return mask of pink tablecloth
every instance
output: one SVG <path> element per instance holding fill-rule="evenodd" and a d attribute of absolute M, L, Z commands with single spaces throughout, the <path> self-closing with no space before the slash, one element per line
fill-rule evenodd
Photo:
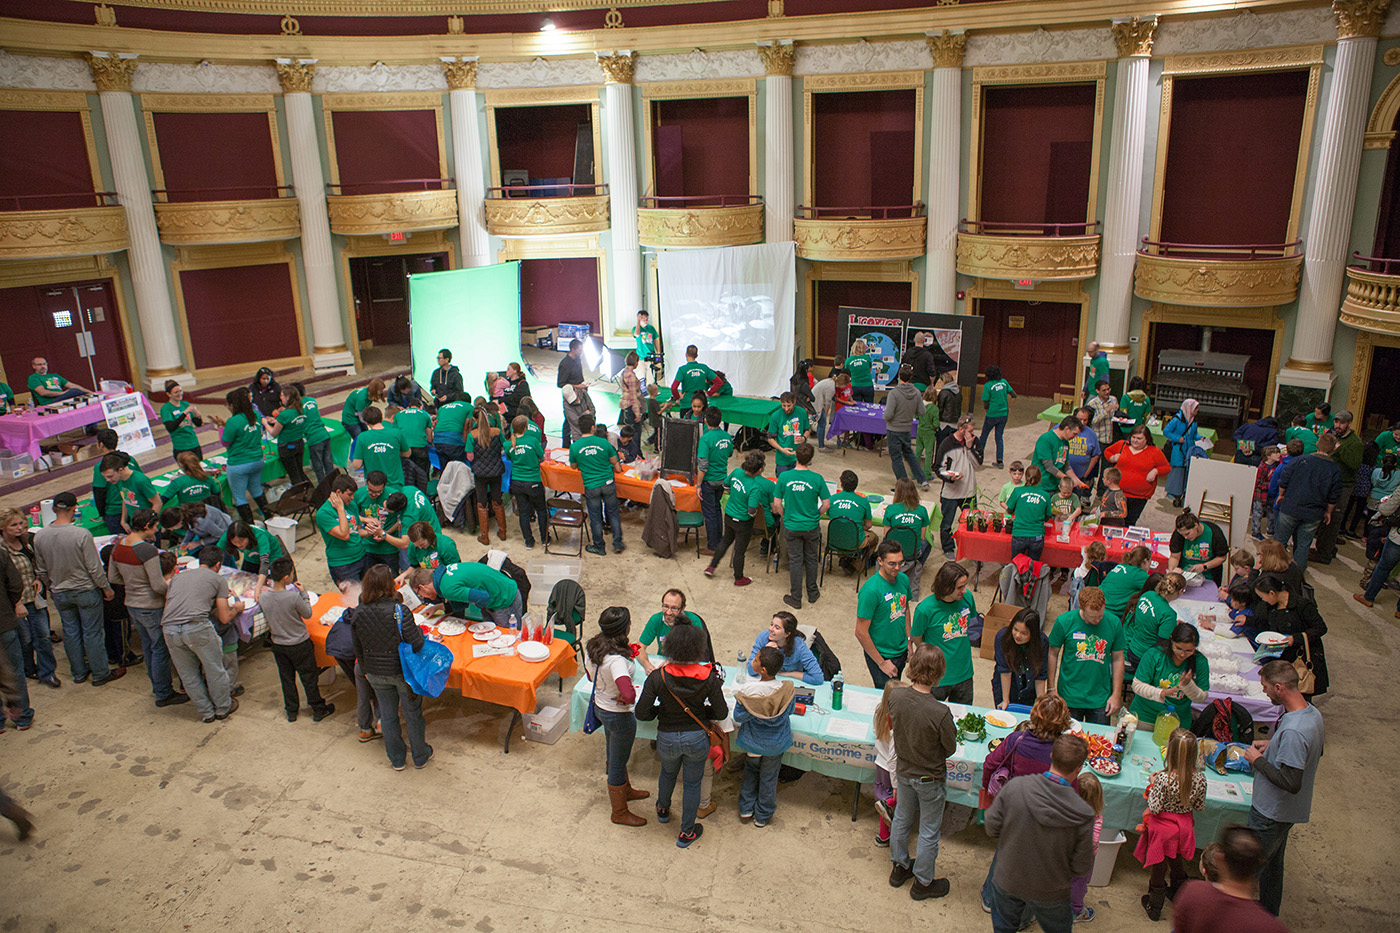
<path fill-rule="evenodd" d="M 24 413 L 0 416 L 0 445 L 16 452 L 27 453 L 36 460 L 41 455 L 40 440 L 104 421 L 102 404 L 98 402 L 81 407 L 48 414 L 39 414 L 32 410 Z M 152 426 L 157 422 L 157 415 L 148 398 L 142 393 L 140 397 Z"/>

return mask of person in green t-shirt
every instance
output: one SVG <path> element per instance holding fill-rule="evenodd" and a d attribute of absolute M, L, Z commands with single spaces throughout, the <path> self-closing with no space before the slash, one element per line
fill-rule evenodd
<path fill-rule="evenodd" d="M 527 549 L 533 549 L 535 545 L 532 529 L 533 522 L 538 517 L 541 541 L 548 541 L 548 513 L 540 466 L 546 454 L 538 440 L 528 430 L 532 423 L 526 415 L 516 415 L 511 424 L 512 436 L 504 451 L 512 466 L 511 482 L 509 491 L 515 502 L 523 539 Z"/>
<path fill-rule="evenodd" d="M 1086 399 L 1094 394 L 1094 387 L 1101 381 L 1110 381 L 1110 366 L 1106 353 L 1100 350 L 1099 344 L 1095 341 L 1088 344 L 1085 359 L 1085 379 L 1082 394 Z"/>
<path fill-rule="evenodd" d="M 439 567 L 459 563 L 461 559 L 458 547 L 452 538 L 426 521 L 418 521 L 408 527 L 407 534 L 410 545 L 408 551 L 410 569 L 423 568 L 434 570 Z"/>
<path fill-rule="evenodd" d="M 755 517 L 762 514 L 761 486 L 757 481 L 765 466 L 765 458 L 761 452 L 751 450 L 745 458 L 741 469 L 734 470 L 727 479 L 728 499 L 724 509 L 725 525 L 723 536 L 703 573 L 712 578 L 719 564 L 732 545 L 734 549 L 732 562 L 735 586 L 745 586 L 752 582 L 744 573 L 745 554 L 753 533 Z"/>
<path fill-rule="evenodd" d="M 121 502 L 120 523 L 124 531 L 130 532 L 129 519 L 139 509 L 152 509 L 159 515 L 162 507 L 161 499 L 150 479 L 138 470 L 132 469 L 133 458 L 125 452 L 118 451 L 104 456 L 99 465 L 101 473 L 109 488 L 113 487 Z"/>
<path fill-rule="evenodd" d="M 1006 504 L 1007 513 L 1013 518 L 1012 537 L 1012 556 L 1025 553 L 1034 561 L 1040 561 L 1044 546 L 1045 523 L 1050 521 L 1052 513 L 1052 496 L 1041 487 L 1038 481 L 1039 468 L 1031 465 L 1026 472 L 1026 484 L 1013 490 Z"/>
<path fill-rule="evenodd" d="M 302 382 L 292 383 L 301 397 L 301 406 L 305 421 L 304 437 L 312 470 L 316 478 L 318 485 L 334 472 L 335 468 L 330 441 L 332 434 L 331 430 L 325 423 L 320 413 L 318 401 L 304 393 Z"/>
<path fill-rule="evenodd" d="M 202 450 L 195 432 L 196 428 L 202 426 L 203 418 L 198 408 L 184 399 L 184 389 L 176 380 L 167 380 L 164 387 L 169 400 L 160 407 L 160 419 L 170 435 L 173 451 L 176 457 L 183 451 L 193 451 L 198 459 L 203 459 Z"/>
<path fill-rule="evenodd" d="M 663 594 L 661 611 L 652 615 L 642 630 L 637 642 L 644 646 L 650 646 L 653 642 L 657 642 L 657 654 L 664 655 L 664 639 L 674 626 L 680 624 L 684 621 L 703 630 L 705 626 L 700 617 L 686 610 L 686 597 L 684 592 L 677 588 L 669 588 Z M 648 652 L 640 652 L 636 658 L 650 671 Z"/>
<path fill-rule="evenodd" d="M 1120 618 L 1126 618 L 1127 609 L 1135 603 L 1147 580 L 1152 553 L 1146 546 L 1138 545 L 1129 550 L 1122 561 L 1108 572 L 1100 586 L 1105 596 L 1107 610 Z"/>
<path fill-rule="evenodd" d="M 1400 423 L 1396 423 L 1382 431 L 1375 437 L 1374 441 L 1379 448 L 1381 457 L 1388 453 L 1396 452 L 1400 447 Z"/>
<path fill-rule="evenodd" d="M 1032 465 L 1038 467 L 1041 474 L 1040 487 L 1048 493 L 1053 493 L 1058 487 L 1060 478 L 1067 476 L 1071 478 L 1076 488 L 1089 489 L 1088 484 L 1078 477 L 1068 463 L 1068 441 L 1080 433 L 1082 426 L 1077 416 L 1071 415 L 1063 419 L 1060 424 L 1042 434 L 1037 440 L 1032 455 Z"/>
<path fill-rule="evenodd" d="M 216 545 L 225 552 L 224 564 L 243 571 L 257 574 L 257 580 L 253 597 L 254 601 L 261 595 L 269 576 L 271 562 L 286 555 L 280 539 L 265 530 L 241 521 L 232 523 Z"/>
<path fill-rule="evenodd" d="M 732 436 L 721 428 L 722 414 L 717 408 L 708 408 L 704 416 L 707 428 L 698 441 L 697 458 L 704 466 L 699 492 L 706 535 L 706 550 L 701 552 L 707 556 L 718 546 L 723 525 L 720 509 L 720 502 L 726 487 L 726 479 L 729 472 L 728 463 L 734 452 Z"/>
<path fill-rule="evenodd" d="M 315 514 L 315 523 L 322 536 L 325 546 L 325 558 L 331 578 L 344 592 L 349 585 L 360 581 L 367 567 L 364 537 L 370 531 L 361 527 L 354 514 L 354 500 L 358 489 L 354 480 L 347 476 L 340 476 L 333 482 L 331 494 Z"/>
<path fill-rule="evenodd" d="M 1125 639 L 1122 623 L 1117 616 L 1106 612 L 1103 594 L 1098 587 L 1084 587 L 1079 594 L 1080 610 L 1063 613 L 1056 620 L 1048 640 L 1050 645 L 1048 694 L 1059 694 L 1068 706 L 1071 715 L 1085 722 L 1107 725 L 1112 714 L 1120 707 L 1125 663 L 1124 657 Z"/>
<path fill-rule="evenodd" d="M 366 473 L 366 485 L 358 489 L 353 498 L 353 510 L 360 527 L 369 531 L 363 540 L 367 569 L 380 563 L 398 574 L 400 569 L 399 550 L 387 536 L 392 524 L 388 502 L 391 491 L 384 471 L 372 470 Z"/>
<path fill-rule="evenodd" d="M 241 387 L 226 394 L 226 403 L 230 416 L 225 420 L 211 413 L 210 420 L 221 428 L 221 439 L 226 448 L 227 463 L 226 474 L 235 508 L 245 522 L 252 524 L 254 519 L 248 500 L 250 496 L 266 518 L 273 514 L 263 493 L 261 478 L 264 460 L 260 417 L 252 403 L 248 387 Z"/>
<path fill-rule="evenodd" d="M 1136 668 L 1132 682 L 1132 689 L 1135 695 L 1129 709 L 1137 716 L 1141 727 L 1148 727 L 1169 710 L 1178 716 L 1179 722 L 1188 723 L 1192 721 L 1192 702 L 1207 702 L 1210 683 L 1209 663 L 1206 657 L 1198 653 L 1200 634 L 1196 627 L 1187 622 L 1179 622 L 1169 635 L 1143 656 Z"/>
<path fill-rule="evenodd" d="M 408 459 L 417 465 L 423 477 L 430 476 L 431 465 L 428 452 L 429 441 L 433 434 L 433 417 L 421 407 L 419 398 L 409 398 L 409 405 L 398 412 L 394 418 L 394 427 L 399 431 Z"/>
<path fill-rule="evenodd" d="M 995 464 L 998 469 L 1002 467 L 1004 448 L 1004 430 L 1009 418 L 1009 408 L 1011 401 L 1018 396 L 1009 382 L 1003 377 L 999 366 L 989 365 L 985 373 L 985 381 L 979 396 L 984 406 L 985 414 L 979 443 L 985 451 L 988 435 L 995 432 L 996 450 Z"/>
<path fill-rule="evenodd" d="M 771 415 L 767 431 L 767 442 L 775 451 L 775 475 L 779 477 L 795 464 L 795 452 L 797 445 L 806 442 L 810 424 L 807 412 L 796 407 L 796 396 L 791 392 L 784 392 L 780 398 L 780 409 Z"/>
<path fill-rule="evenodd" d="M 12 389 L 7 383 L 0 381 L 0 415 L 7 414 L 15 407 L 16 402 L 14 393 Z"/>
<path fill-rule="evenodd" d="M 874 401 L 874 377 L 870 352 L 866 342 L 863 338 L 858 338 L 853 343 L 850 353 L 843 364 L 850 377 L 852 401 L 870 403 Z"/>
<path fill-rule="evenodd" d="M 578 468 L 583 482 L 585 502 L 588 511 L 592 543 L 585 549 L 590 553 L 601 556 L 606 553 L 603 543 L 603 526 L 605 517 L 612 530 L 614 553 L 625 551 L 615 478 L 615 474 L 620 468 L 616 450 L 608 440 L 594 435 L 595 417 L 587 412 L 578 419 L 581 436 L 569 447 L 569 463 Z"/>
<path fill-rule="evenodd" d="M 466 462 L 465 451 L 465 443 L 466 425 L 473 412 L 472 406 L 465 396 L 455 393 L 448 402 L 437 407 L 433 438 L 433 444 L 438 454 L 440 465 L 444 468 L 448 462 Z"/>
<path fill-rule="evenodd" d="M 219 484 L 204 469 L 202 462 L 193 451 L 183 451 L 175 457 L 180 471 L 170 482 L 166 488 L 165 501 L 179 505 L 203 501 L 220 496 Z"/>
<path fill-rule="evenodd" d="M 672 406 L 679 399 L 689 400 L 696 391 L 706 392 L 716 379 L 716 374 L 710 367 L 698 362 L 698 348 L 694 345 L 688 345 L 685 352 L 686 362 L 677 368 L 672 385 Z"/>
<path fill-rule="evenodd" d="M 790 592 L 783 600 L 791 608 L 800 609 L 805 572 L 805 589 L 809 602 L 815 602 L 819 597 L 818 577 L 822 546 L 819 515 L 829 507 L 830 499 L 825 479 L 810 468 L 815 449 L 806 442 L 797 445 L 795 454 L 796 466 L 780 476 L 774 507 L 783 520 L 789 562 Z"/>
<path fill-rule="evenodd" d="M 1304 447 L 1303 454 L 1307 455 L 1315 452 L 1317 448 L 1317 436 L 1307 424 L 1307 418 L 1300 414 L 1294 417 L 1291 425 L 1284 432 L 1284 444 L 1295 439 L 1300 441 Z"/>
<path fill-rule="evenodd" d="M 387 388 L 383 379 L 376 377 L 365 386 L 350 392 L 347 397 L 342 410 L 342 424 L 353 441 L 366 429 L 367 423 L 363 417 L 376 403 L 387 404 Z"/>
<path fill-rule="evenodd" d="M 1185 579 L 1180 573 L 1171 572 L 1164 575 L 1151 574 L 1145 584 L 1149 588 L 1144 590 L 1137 599 L 1125 632 L 1128 667 L 1131 671 L 1136 668 L 1140 661 L 1161 639 L 1169 637 L 1179 620 L 1177 612 L 1171 605 L 1185 591 Z"/>
<path fill-rule="evenodd" d="M 1315 407 L 1314 411 L 1306 416 L 1304 424 L 1315 436 L 1319 436 L 1325 431 L 1335 428 L 1335 419 L 1332 414 L 1330 404 L 1322 403 Z"/>
<path fill-rule="evenodd" d="M 87 394 L 90 390 L 68 380 L 63 376 L 49 372 L 47 360 L 42 357 L 35 357 L 32 361 L 33 373 L 28 377 L 27 386 L 31 396 L 31 402 L 35 405 L 44 405 L 77 397 Z"/>
<path fill-rule="evenodd" d="M 661 339 L 658 330 L 649 323 L 649 312 L 642 310 L 637 313 L 636 323 L 632 329 L 632 333 L 636 343 L 635 349 L 639 359 L 645 361 L 654 355 L 660 358 L 662 351 Z"/>
<path fill-rule="evenodd" d="M 913 650 L 926 643 L 940 650 L 946 662 L 945 672 L 932 694 L 940 701 L 971 705 L 974 697 L 972 649 L 968 634 L 969 624 L 978 614 L 973 595 L 967 591 L 968 573 L 959 563 L 950 561 L 941 565 L 934 579 L 931 596 L 918 603 L 913 615 L 910 633 Z"/>
<path fill-rule="evenodd" d="M 387 514 L 383 528 L 386 540 L 400 550 L 400 569 L 408 569 L 407 554 L 412 545 L 409 529 L 419 523 L 426 524 L 436 532 L 441 532 L 441 525 L 436 510 L 426 495 L 415 487 L 408 486 L 390 493 L 384 500 Z"/>
<path fill-rule="evenodd" d="M 1132 420 L 1134 425 L 1141 425 L 1146 423 L 1146 419 L 1152 409 L 1152 400 L 1146 390 L 1146 384 L 1141 376 L 1134 376 L 1129 382 L 1127 392 L 1121 396 L 1119 403 L 1119 415 L 1124 418 Z M 1130 428 L 1120 426 L 1121 436 L 1127 432 Z"/>
<path fill-rule="evenodd" d="M 914 541 L 914 553 L 905 553 L 905 563 L 902 569 L 909 579 L 911 601 L 918 602 L 923 570 L 931 550 L 926 534 L 930 524 L 930 517 L 927 509 L 919 499 L 918 487 L 913 480 L 907 477 L 897 480 L 891 504 L 885 508 L 883 524 L 890 529 L 904 529 L 912 534 Z"/>
<path fill-rule="evenodd" d="M 861 533 L 865 538 L 859 547 L 862 564 L 868 565 L 878 544 L 878 539 L 873 530 L 873 513 L 869 499 L 855 492 L 859 481 L 855 471 L 844 470 L 838 478 L 841 491 L 832 496 L 827 511 L 829 520 L 844 519 L 852 521 L 857 529 L 857 541 Z M 848 572 L 854 572 L 856 568 L 852 558 L 842 557 L 839 565 Z"/>
<path fill-rule="evenodd" d="M 366 473 L 376 470 L 383 472 L 390 486 L 402 486 L 404 481 L 402 440 L 396 428 L 384 422 L 382 412 L 376 408 L 369 408 L 363 414 L 367 428 L 361 435 L 355 438 L 351 464 L 351 470 L 363 469 Z"/>
<path fill-rule="evenodd" d="M 882 689 L 889 680 L 900 677 L 908 658 L 909 614 L 910 591 L 908 577 L 899 570 L 906 558 L 901 547 L 896 541 L 888 540 L 881 542 L 876 552 L 877 573 L 862 585 L 858 595 L 855 635 L 864 652 L 864 657 L 876 689 Z"/>
<path fill-rule="evenodd" d="M 302 407 L 301 395 L 294 385 L 280 387 L 281 407 L 271 416 L 264 417 L 263 421 L 268 433 L 276 439 L 278 458 L 290 482 L 295 485 L 308 482 L 303 468 L 306 446 L 306 417 Z"/>
<path fill-rule="evenodd" d="M 102 474 L 102 461 L 107 454 L 117 452 L 119 440 L 117 433 L 109 428 L 100 428 L 95 435 L 97 453 L 91 479 L 94 505 L 109 534 L 122 534 L 124 530 L 121 523 L 122 509 L 122 501 L 118 491 L 110 486 Z M 127 464 L 133 471 L 142 472 L 140 465 L 132 457 Z"/>
<path fill-rule="evenodd" d="M 417 569 L 410 572 L 408 581 L 413 592 L 426 602 L 434 603 L 441 601 L 458 614 L 467 605 L 478 606 L 483 615 L 500 626 L 506 626 L 512 616 L 518 618 L 524 613 L 518 585 L 509 575 L 479 562 L 460 562 L 455 564 L 441 566 L 435 570 Z"/>

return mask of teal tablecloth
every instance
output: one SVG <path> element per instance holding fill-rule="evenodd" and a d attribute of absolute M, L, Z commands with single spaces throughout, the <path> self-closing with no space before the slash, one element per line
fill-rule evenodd
<path fill-rule="evenodd" d="M 731 395 L 710 397 L 710 405 L 717 408 L 723 413 L 725 422 L 764 430 L 768 428 L 773 413 L 782 407 L 778 399 Z"/>
<path fill-rule="evenodd" d="M 1069 415 L 1063 412 L 1058 403 L 1049 407 L 1037 415 L 1037 420 L 1057 424 Z M 1200 436 L 1209 440 L 1214 444 L 1217 439 L 1217 433 L 1214 429 L 1197 424 L 1197 429 Z M 1149 426 L 1158 444 L 1162 442 L 1161 433 L 1161 425 Z"/>

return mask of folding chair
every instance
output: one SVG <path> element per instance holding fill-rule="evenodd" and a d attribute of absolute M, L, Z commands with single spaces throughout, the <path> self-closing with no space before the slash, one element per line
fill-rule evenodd
<path fill-rule="evenodd" d="M 699 512 L 688 512 L 677 510 L 676 515 L 678 527 L 681 533 L 681 543 L 685 544 L 692 536 L 695 537 L 697 558 L 700 558 L 701 542 L 705 529 L 703 514 Z"/>
<path fill-rule="evenodd" d="M 292 519 L 298 523 L 297 541 L 317 535 L 313 525 L 308 535 L 301 535 L 301 518 L 309 516 L 313 513 L 312 497 L 313 483 L 308 480 L 290 486 L 275 503 L 270 504 L 272 510 L 275 515 Z"/>
<path fill-rule="evenodd" d="M 578 531 L 578 546 L 573 555 L 581 558 L 586 534 L 586 517 L 582 504 L 575 500 L 562 497 L 555 497 L 546 500 L 546 508 L 549 516 L 547 526 L 550 534 L 544 545 L 545 553 L 555 553 L 566 554 L 570 552 L 562 550 L 550 551 L 550 544 L 559 540 L 553 531 L 557 528 Z"/>
<path fill-rule="evenodd" d="M 824 550 L 819 585 L 824 584 L 825 571 L 833 555 L 838 557 L 858 560 L 856 584 L 858 589 L 867 570 L 864 545 L 865 536 L 864 531 L 856 522 L 850 519 L 837 517 L 828 522 L 826 546 Z"/>

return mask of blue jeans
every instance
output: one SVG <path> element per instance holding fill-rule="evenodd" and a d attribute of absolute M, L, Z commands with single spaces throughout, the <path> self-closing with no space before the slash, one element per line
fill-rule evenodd
<path fill-rule="evenodd" d="M 816 424 L 816 434 L 818 443 L 818 447 L 823 449 L 826 447 L 825 440 L 826 440 L 828 427 L 826 410 L 824 408 L 817 417 Z"/>
<path fill-rule="evenodd" d="M 720 507 L 720 501 L 725 490 L 725 482 L 702 481 L 699 488 L 702 515 L 704 520 L 706 539 L 706 548 L 713 551 L 717 548 L 722 534 L 723 522 Z"/>
<path fill-rule="evenodd" d="M 615 482 L 609 482 L 603 486 L 585 490 L 584 496 L 588 514 L 593 545 L 600 548 L 603 546 L 603 519 L 605 515 L 612 528 L 614 549 L 620 548 L 623 544 L 617 492 Z"/>
<path fill-rule="evenodd" d="M 174 693 L 171 685 L 170 656 L 163 635 L 161 624 L 163 609 L 128 607 L 128 612 L 140 639 L 145 666 L 152 686 L 152 690 L 157 700 L 169 699 Z"/>
<path fill-rule="evenodd" d="M 328 570 L 333 582 L 337 584 L 344 583 L 359 583 L 370 565 L 367 557 L 362 557 L 353 563 L 345 565 L 328 565 Z"/>
<path fill-rule="evenodd" d="M 334 472 L 335 468 L 329 439 L 308 446 L 311 468 L 316 477 L 318 485 L 327 476 Z"/>
<path fill-rule="evenodd" d="M 852 402 L 862 402 L 873 403 L 874 399 L 874 385 L 870 386 L 851 386 Z"/>
<path fill-rule="evenodd" d="M 1042 555 L 1045 539 L 1043 535 L 1035 537 L 1019 537 L 1013 535 L 1011 540 L 1013 557 L 1022 553 L 1026 554 L 1034 561 L 1039 561 Z"/>
<path fill-rule="evenodd" d="M 925 886 L 934 880 L 946 791 L 946 786 L 943 780 L 910 778 L 896 774 L 896 806 L 891 828 L 890 845 L 891 862 L 906 868 L 912 867 L 916 881 Z M 909 854 L 909 838 L 915 827 L 916 817 L 918 833 L 918 852 L 912 860 Z"/>
<path fill-rule="evenodd" d="M 432 749 L 426 742 L 426 725 L 422 715 L 422 698 L 411 689 L 402 677 L 366 674 L 366 679 L 373 688 L 379 702 L 381 726 L 386 752 L 392 765 L 397 768 L 404 767 L 410 748 L 416 767 L 425 764 Z M 406 746 L 399 719 L 399 709 L 402 709 L 407 731 L 408 749 Z"/>
<path fill-rule="evenodd" d="M 20 630 L 22 634 L 23 674 L 36 676 L 41 680 L 52 678 L 56 672 L 56 661 L 50 636 L 50 622 L 47 609 L 30 602 L 25 604 L 27 612 L 20 620 Z M 16 674 L 21 673 L 17 667 Z"/>
<path fill-rule="evenodd" d="M 897 479 L 906 479 L 905 465 L 907 461 L 915 481 L 921 484 L 925 483 L 927 479 L 917 458 L 914 453 L 912 439 L 907 432 L 893 431 L 886 434 L 888 452 L 893 472 Z"/>
<path fill-rule="evenodd" d="M 981 899 L 984 907 L 990 911 L 994 902 L 996 888 L 993 879 L 999 848 L 994 852 L 981 892 Z M 1025 909 L 1021 912 L 1020 921 L 1012 929 L 1019 931 L 1027 926 L 1034 918 L 1029 909 Z"/>
<path fill-rule="evenodd" d="M 1003 460 L 1004 444 L 1004 430 L 1008 420 L 1008 416 L 988 417 L 984 418 L 979 443 L 984 450 L 988 436 L 994 432 L 996 445 L 996 462 L 1000 464 Z"/>
<path fill-rule="evenodd" d="M 19 710 L 18 718 L 12 720 L 17 727 L 26 728 L 31 725 L 34 717 L 34 711 L 30 705 L 27 681 L 22 671 L 23 665 L 23 649 L 20 629 L 16 628 L 0 634 L 0 646 L 15 674 L 16 705 Z M 0 711 L 0 727 L 3 727 L 4 717 L 8 714 L 4 711 Z"/>
<path fill-rule="evenodd" d="M 353 449 L 353 442 L 358 436 L 366 430 L 366 427 L 358 418 L 352 423 L 342 422 L 342 426 L 351 440 Z"/>
<path fill-rule="evenodd" d="M 261 460 L 254 462 L 227 466 L 226 474 L 235 505 L 247 505 L 249 493 L 255 498 L 263 494 L 261 479 L 263 464 Z"/>
<path fill-rule="evenodd" d="M 872 678 L 874 688 L 881 691 L 889 680 L 896 679 L 901 676 L 908 658 L 908 650 L 892 658 L 888 658 L 895 666 L 896 672 L 895 679 L 891 677 L 883 672 L 867 653 L 862 654 Z"/>
<path fill-rule="evenodd" d="M 1288 836 L 1294 824 L 1274 820 L 1265 816 L 1252 806 L 1248 817 L 1247 826 L 1258 833 L 1267 860 L 1259 879 L 1259 904 L 1275 916 L 1279 913 L 1283 891 L 1284 862 Z"/>
<path fill-rule="evenodd" d="M 106 644 L 102 593 L 96 589 L 76 591 L 52 590 L 52 602 L 60 616 L 63 632 L 64 649 L 75 681 L 91 674 L 94 680 L 102 680 L 110 676 Z"/>
<path fill-rule="evenodd" d="M 1047 902 L 1027 900 L 1008 893 L 990 882 L 991 896 L 989 901 L 992 911 L 994 933 L 1014 933 L 1023 928 L 1025 921 L 1032 917 L 1039 921 L 1044 933 L 1070 933 L 1073 925 L 1073 918 L 1070 901 L 1067 896 L 1063 901 Z"/>
<path fill-rule="evenodd" d="M 514 615 L 519 621 L 524 614 L 522 601 L 519 592 L 511 604 L 495 608 L 482 608 L 483 617 L 488 617 L 499 626 L 508 627 L 510 617 Z"/>
<path fill-rule="evenodd" d="M 1288 545 L 1292 540 L 1293 563 L 1299 568 L 1300 576 L 1306 573 L 1309 551 L 1321 523 L 1320 519 L 1306 521 L 1280 511 L 1274 532 L 1274 539 Z"/>
<path fill-rule="evenodd" d="M 1364 595 L 1368 601 L 1374 602 L 1384 584 L 1400 559 L 1400 546 L 1386 538 L 1378 561 L 1372 572 Z M 1397 611 L 1400 611 L 1400 602 L 1397 602 Z"/>
<path fill-rule="evenodd" d="M 748 754 L 745 759 L 743 776 L 738 802 L 740 816 L 752 815 L 757 821 L 767 822 L 773 817 L 776 806 L 776 796 L 782 755 L 753 756 Z"/>
<path fill-rule="evenodd" d="M 180 623 L 163 627 L 163 633 L 170 656 L 186 691 L 202 718 L 227 714 L 231 708 L 230 683 L 224 664 L 222 640 L 212 623 L 205 618 L 194 622 Z"/>
<path fill-rule="evenodd" d="M 630 711 L 624 712 L 611 712 L 596 705 L 597 715 L 603 725 L 605 736 L 605 761 L 608 785 L 620 786 L 628 783 L 628 764 L 635 739 L 637 727 L 634 713 Z"/>
<path fill-rule="evenodd" d="M 664 810 L 670 808 L 675 785 L 678 775 L 682 778 L 682 813 L 680 831 L 687 834 L 693 831 L 700 802 L 701 781 L 709 751 L 709 741 L 706 733 L 697 729 L 685 732 L 659 732 L 657 738 L 657 750 L 661 763 L 658 791 L 657 808 Z"/>

